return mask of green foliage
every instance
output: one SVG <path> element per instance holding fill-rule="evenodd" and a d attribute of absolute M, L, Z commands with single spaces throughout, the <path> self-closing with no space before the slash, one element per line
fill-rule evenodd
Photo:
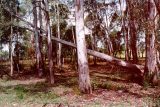
<path fill-rule="evenodd" d="M 53 1 L 55 2 L 51 2 L 51 10 L 50 8 L 51 12 L 50 11 L 51 18 L 53 25 L 56 24 L 57 24 L 57 20 L 61 21 L 60 22 L 60 23 L 64 23 L 66 21 L 64 20 L 68 18 L 68 16 L 69 10 L 67 5 L 62 3 L 59 1 Z M 58 17 L 57 11 L 59 11 L 59 19 L 57 19 Z M 57 6 L 58 4 L 58 8 Z"/>
<path fill-rule="evenodd" d="M 0 60 L 4 60 L 8 59 L 9 55 L 9 52 L 7 51 L 0 51 Z"/>

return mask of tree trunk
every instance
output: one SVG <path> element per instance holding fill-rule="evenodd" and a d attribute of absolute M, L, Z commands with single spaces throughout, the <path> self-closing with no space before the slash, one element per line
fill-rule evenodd
<path fill-rule="evenodd" d="M 155 0 L 148 0 L 148 11 L 147 11 L 149 16 L 147 17 L 146 18 L 148 22 L 148 27 L 146 31 L 146 55 L 145 70 L 145 78 L 144 76 L 145 82 L 153 83 L 151 84 L 156 85 L 158 83 L 159 75 L 159 69 L 157 64 L 156 47 L 155 42 L 156 44 L 156 32 L 155 32 L 157 28 L 156 27 L 157 23 L 158 23 L 156 19 L 158 18 L 156 18 L 157 12 L 156 7 L 154 1 Z"/>
<path fill-rule="evenodd" d="M 129 43 L 128 32 L 129 28 L 126 28 L 125 15 L 125 11 L 129 11 L 128 10 L 128 7 L 126 5 L 126 0 L 119 0 L 121 12 L 122 17 L 121 21 L 122 19 L 122 30 L 125 42 L 125 60 L 128 61 L 130 60 L 129 51 Z M 128 12 L 127 13 L 126 17 L 128 14 Z"/>
<path fill-rule="evenodd" d="M 11 24 L 11 28 L 10 41 L 10 64 L 11 70 L 10 68 L 11 72 L 10 70 L 10 75 L 13 76 L 13 70 L 14 72 L 13 67 L 13 49 L 12 42 L 13 32 L 13 28 Z M 11 22 L 12 20 L 12 14 L 11 16 Z"/>
<path fill-rule="evenodd" d="M 133 6 L 130 4 L 132 3 L 127 0 L 128 10 L 130 11 L 128 11 L 130 16 L 129 21 L 130 33 L 129 31 L 130 37 L 130 46 L 131 50 L 132 54 L 131 52 L 133 59 L 133 63 L 137 63 L 138 62 L 137 49 L 137 33 L 135 25 L 135 21 L 136 19 L 134 17 L 134 13 L 133 9 L 134 11 L 134 6 Z"/>
<path fill-rule="evenodd" d="M 77 48 L 78 60 L 78 64 L 79 80 L 79 87 L 81 91 L 81 92 L 86 93 L 92 93 L 91 85 L 90 81 L 89 70 L 87 57 L 86 44 L 85 40 L 84 27 L 84 12 L 83 8 L 84 10 L 83 4 L 84 6 L 84 1 L 82 0 L 76 0 L 76 34 Z"/>
<path fill-rule="evenodd" d="M 104 19 L 105 23 L 106 30 L 105 28 L 105 35 L 106 41 L 106 45 L 108 49 L 108 51 L 109 53 L 107 54 L 112 55 L 113 55 L 113 47 L 109 34 L 110 34 L 109 31 L 109 25 L 108 24 L 107 13 Z"/>
<path fill-rule="evenodd" d="M 20 52 L 19 54 L 20 47 L 19 40 L 18 39 L 20 34 L 21 33 L 17 32 L 15 36 L 16 38 L 15 42 L 16 40 L 16 42 L 14 50 L 15 56 L 14 54 L 13 63 L 14 67 L 13 67 L 15 71 L 17 71 L 18 74 L 20 71 L 19 60 L 19 56 Z M 18 31 L 18 29 L 16 30 Z"/>
<path fill-rule="evenodd" d="M 129 35 L 130 29 L 125 27 L 124 13 L 123 11 L 123 28 L 124 26 L 123 31 L 125 35 L 125 59 L 126 61 L 130 61 L 129 47 Z M 126 7 L 127 15 L 127 19 L 128 17 L 129 14 L 128 13 L 128 7 Z M 127 20 L 128 24 L 129 26 L 129 20 Z"/>
<path fill-rule="evenodd" d="M 62 62 L 61 64 L 62 60 L 61 62 L 62 57 L 61 59 L 62 54 L 61 56 L 62 52 L 61 54 L 62 48 L 62 47 L 61 43 L 58 43 L 58 47 L 57 56 L 57 64 L 59 69 L 61 70 L 62 68 Z M 60 40 L 60 23 L 59 10 L 59 4 L 57 4 L 57 31 L 58 37 Z"/>
<path fill-rule="evenodd" d="M 33 6 L 33 11 L 34 21 L 33 19 L 34 27 L 34 33 L 35 37 L 36 51 L 36 64 L 38 72 L 38 76 L 41 77 L 42 75 L 42 58 L 40 49 L 39 38 L 39 33 L 37 25 L 38 23 L 38 19 L 37 15 L 38 17 L 37 6 L 38 1 L 36 0 L 32 0 Z"/>
<path fill-rule="evenodd" d="M 39 43 L 40 57 L 40 62 L 42 70 L 42 74 L 46 73 L 44 71 L 45 64 L 44 66 L 45 63 L 44 62 L 44 56 L 42 51 L 43 45 L 43 37 L 40 35 L 43 35 L 43 33 L 40 29 L 39 34 Z M 38 14 L 39 18 L 39 24 L 41 30 L 43 28 L 42 15 L 43 12 L 42 11 L 43 6 L 42 8 L 42 2 L 40 2 L 42 1 L 38 2 L 39 9 L 38 7 L 39 11 L 39 16 Z"/>
<path fill-rule="evenodd" d="M 77 55 L 77 51 L 78 50 L 74 49 L 72 51 L 72 63 L 75 65 L 73 65 L 76 70 L 78 66 L 77 56 L 76 53 Z M 72 26 L 72 33 L 73 43 L 76 44 L 76 39 L 74 26 Z"/>
<path fill-rule="evenodd" d="M 96 45 L 95 36 L 94 34 L 94 37 L 91 29 L 91 34 L 90 34 L 92 46 L 92 50 L 96 50 Z M 95 65 L 97 65 L 96 57 L 93 57 L 94 66 Z"/>
<path fill-rule="evenodd" d="M 131 21 L 130 24 L 130 37 L 131 35 L 130 42 L 132 44 L 130 44 L 132 52 L 133 62 L 134 63 L 138 63 L 137 49 L 137 37 L 135 25 L 134 23 L 136 22 Z"/>
<path fill-rule="evenodd" d="M 48 54 L 49 66 L 50 76 L 50 80 L 51 84 L 54 84 L 54 79 L 53 64 L 53 60 L 52 51 L 52 47 L 51 32 L 50 24 L 49 11 L 49 4 L 48 0 L 44 0 L 46 13 L 45 12 L 46 17 L 45 15 L 46 25 L 46 34 L 47 32 L 46 36 L 47 34 L 48 46 Z"/>
<path fill-rule="evenodd" d="M 113 57 L 103 53 L 100 53 L 100 52 L 88 49 L 87 50 L 88 55 L 89 54 L 105 60 L 112 63 L 113 64 L 114 64 L 130 69 L 135 70 L 135 73 L 138 73 L 142 75 L 143 73 L 143 69 L 144 67 L 140 65 L 132 64 L 127 62 Z M 54 37 L 52 37 L 52 39 L 58 42 L 62 42 L 61 43 L 75 48 L 78 47 L 73 43 L 62 40 Z"/>
<path fill-rule="evenodd" d="M 129 28 L 125 28 L 128 30 L 126 30 L 125 39 L 125 59 L 126 61 L 130 61 L 129 46 L 129 42 L 128 33 Z"/>
<path fill-rule="evenodd" d="M 160 53 L 157 49 L 157 61 L 160 66 L 160 54 L 159 56 Z"/>

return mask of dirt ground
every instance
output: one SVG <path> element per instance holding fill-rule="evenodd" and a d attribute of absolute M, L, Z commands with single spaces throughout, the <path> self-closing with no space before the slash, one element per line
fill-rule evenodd
<path fill-rule="evenodd" d="M 19 74 L 15 75 L 16 79 L 11 79 L 4 73 L 1 71 L 6 71 L 10 69 L 3 67 L 1 67 L 0 84 L 0 107 L 160 107 L 160 86 L 151 86 L 148 84 L 139 84 L 133 81 L 133 72 L 124 68 L 118 67 L 105 62 L 102 62 L 97 65 L 90 64 L 90 69 L 91 81 L 93 89 L 93 93 L 88 95 L 86 94 L 81 94 L 78 88 L 78 74 L 74 67 L 70 65 L 66 64 L 63 67 L 63 71 L 59 71 L 59 70 L 55 68 L 56 74 L 55 72 L 55 76 L 56 84 L 51 86 L 46 80 L 46 78 L 39 78 L 33 73 L 36 71 L 32 70 L 28 71 L 27 68 Z"/>

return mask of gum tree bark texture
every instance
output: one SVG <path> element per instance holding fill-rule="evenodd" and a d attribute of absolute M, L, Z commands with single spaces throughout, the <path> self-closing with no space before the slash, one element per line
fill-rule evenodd
<path fill-rule="evenodd" d="M 76 10 L 76 36 L 77 50 L 78 60 L 78 64 L 79 80 L 79 87 L 82 93 L 92 93 L 91 85 L 90 81 L 89 70 L 87 56 L 87 52 L 85 39 L 84 28 L 84 12 L 83 8 L 84 2 L 83 0 L 76 0 L 76 8 L 75 6 Z"/>
<path fill-rule="evenodd" d="M 154 0 L 149 0 L 147 1 L 148 9 L 147 7 L 148 17 L 146 17 L 148 25 L 148 28 L 146 30 L 146 55 L 145 72 L 145 81 L 146 81 L 153 84 L 154 85 L 156 85 L 158 83 L 159 77 L 159 69 L 157 63 L 157 58 L 156 51 L 157 53 L 156 46 L 156 32 L 155 32 L 157 27 L 157 23 L 158 23 L 156 16 L 157 14 L 157 10 L 155 5 Z"/>

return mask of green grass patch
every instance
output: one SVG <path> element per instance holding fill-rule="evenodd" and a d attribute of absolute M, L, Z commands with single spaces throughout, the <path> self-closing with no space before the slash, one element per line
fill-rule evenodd
<path fill-rule="evenodd" d="M 15 86 L 1 87 L 0 90 L 1 93 L 0 94 L 1 98 L 0 96 L 0 106 L 2 105 L 6 105 L 14 103 L 19 103 L 17 104 L 26 103 L 34 103 L 32 104 L 36 103 L 41 104 L 50 103 L 54 103 L 61 102 L 61 99 L 58 98 L 61 97 L 57 95 L 56 92 L 47 90 L 48 87 L 45 86 L 48 86 L 43 84 L 45 83 L 39 83 L 35 85 L 19 85 Z"/>

